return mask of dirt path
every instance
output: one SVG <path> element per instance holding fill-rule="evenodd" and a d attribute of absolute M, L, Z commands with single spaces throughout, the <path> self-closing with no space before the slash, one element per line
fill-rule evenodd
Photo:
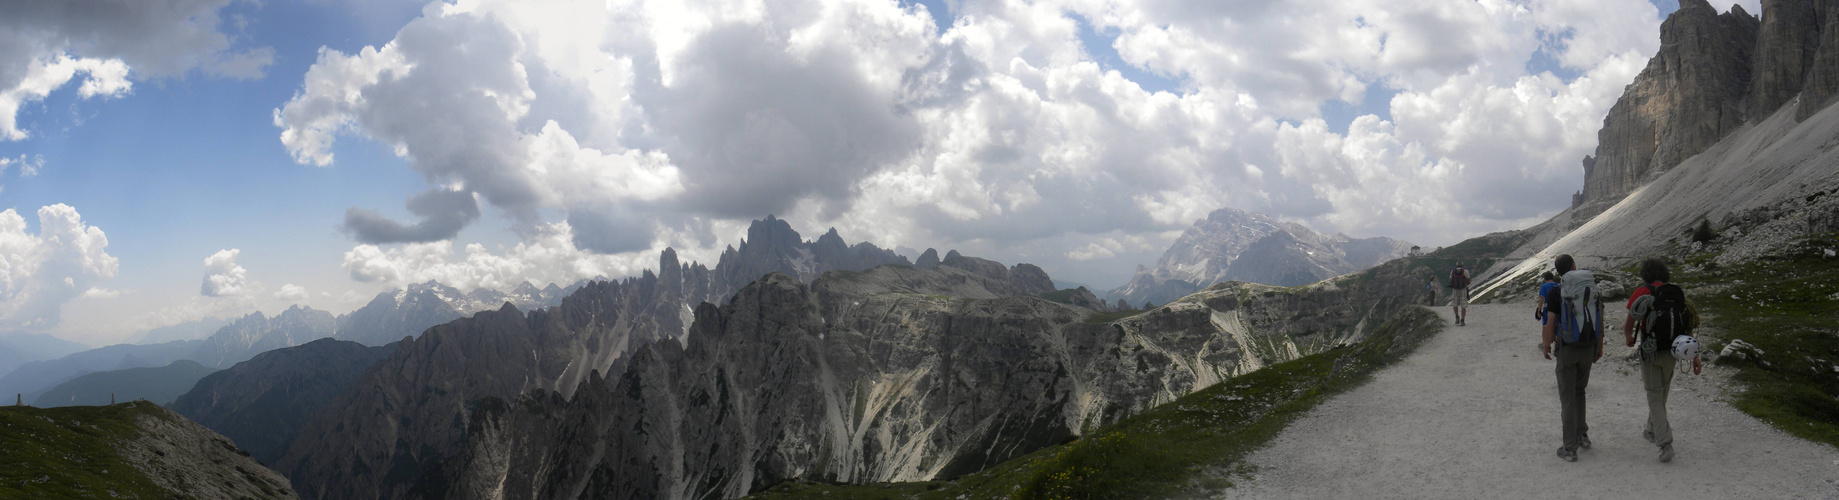
<path fill-rule="evenodd" d="M 1564 462 L 1554 455 L 1560 443 L 1559 412 L 1552 363 L 1540 357 L 1531 304 L 1472 306 L 1467 327 L 1451 326 L 1398 365 L 1381 371 L 1368 385 L 1329 400 L 1285 430 L 1271 445 L 1247 458 L 1257 470 L 1249 477 L 1234 477 L 1239 486 L 1220 493 L 1227 498 L 1839 498 L 1839 450 L 1789 436 L 1717 400 L 1728 375 L 1708 366 L 1706 376 L 1691 376 L 1689 366 L 1676 377 L 1669 407 L 1677 456 L 1672 463 L 1657 463 L 1657 448 L 1641 437 L 1646 408 L 1639 372 L 1621 347 L 1619 329 L 1610 335 L 1613 346 L 1593 370 L 1586 402 L 1593 449 L 1583 450 L 1577 463 Z M 1437 309 L 1449 321 L 1449 307 Z M 1622 315 L 1611 313 L 1616 328 Z"/>

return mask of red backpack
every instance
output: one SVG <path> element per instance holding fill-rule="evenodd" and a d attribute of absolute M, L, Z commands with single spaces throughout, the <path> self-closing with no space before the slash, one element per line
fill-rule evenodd
<path fill-rule="evenodd" d="M 1469 278 L 1465 271 L 1465 270 L 1459 268 L 1452 271 L 1449 283 L 1451 288 L 1458 289 L 1465 289 L 1469 284 Z"/>

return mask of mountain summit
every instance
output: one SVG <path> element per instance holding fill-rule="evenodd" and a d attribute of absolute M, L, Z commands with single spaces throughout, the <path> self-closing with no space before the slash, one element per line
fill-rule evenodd
<path fill-rule="evenodd" d="M 1284 286 L 1297 286 L 1364 269 L 1408 253 L 1411 243 L 1383 237 L 1356 239 L 1343 234 L 1320 235 L 1300 224 L 1280 221 L 1263 214 L 1224 208 L 1213 212 L 1183 232 L 1152 268 L 1140 267 L 1130 283 L 1108 293 L 1110 298 L 1136 304 L 1146 301 L 1161 304 L 1185 296 L 1222 281 L 1239 281 Z"/>

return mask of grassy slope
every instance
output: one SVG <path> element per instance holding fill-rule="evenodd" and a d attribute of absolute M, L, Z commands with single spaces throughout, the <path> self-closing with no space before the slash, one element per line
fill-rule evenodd
<path fill-rule="evenodd" d="M 1824 258 L 1824 249 L 1839 249 L 1839 233 L 1831 233 L 1799 241 L 1788 257 L 1761 260 L 1723 269 L 1710 263 L 1715 254 L 1702 254 L 1687 258 L 1687 266 L 1675 275 L 1675 281 L 1683 286 L 1691 300 L 1710 317 L 1705 324 L 1709 350 L 1715 352 L 1731 340 L 1741 339 L 1763 352 L 1758 359 L 1719 358 L 1717 364 L 1739 368 L 1735 379 L 1745 386 L 1734 402 L 1734 406 L 1787 432 L 1809 440 L 1839 446 L 1839 354 L 1839 258 Z"/>
<path fill-rule="evenodd" d="M 1409 307 L 1357 346 L 1327 351 L 1230 379 L 1119 423 L 1087 434 L 1087 438 L 1045 449 L 953 481 L 857 485 L 831 485 L 802 482 L 785 483 L 758 494 L 754 498 L 989 498 L 1134 498 L 1150 496 L 1176 496 L 1229 485 L 1223 479 L 1193 480 L 1205 471 L 1234 470 L 1239 460 L 1278 434 L 1290 422 L 1330 396 L 1361 385 L 1375 370 L 1403 358 L 1442 327 L 1442 321 L 1428 310 Z"/>
<path fill-rule="evenodd" d="M 168 498 L 167 494 L 114 452 L 115 444 L 136 438 L 139 434 L 134 419 L 141 415 L 160 415 L 149 403 L 125 403 L 120 405 L 55 408 L 0 406 L 0 498 Z"/>

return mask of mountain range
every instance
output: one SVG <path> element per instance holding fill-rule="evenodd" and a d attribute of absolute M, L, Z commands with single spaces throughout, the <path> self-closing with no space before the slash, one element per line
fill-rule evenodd
<path fill-rule="evenodd" d="M 1226 208 L 1213 212 L 1184 231 L 1161 257 L 1153 268 L 1140 266 L 1130 282 L 1107 293 L 1106 299 L 1126 301 L 1124 305 L 1148 303 L 1160 304 L 1188 295 L 1218 282 L 1237 281 L 1283 286 L 1298 286 L 1372 267 L 1382 262 L 1408 254 L 1413 244 L 1384 237 L 1357 239 L 1342 234 L 1321 235 L 1297 223 L 1281 221 L 1263 214 Z"/>

